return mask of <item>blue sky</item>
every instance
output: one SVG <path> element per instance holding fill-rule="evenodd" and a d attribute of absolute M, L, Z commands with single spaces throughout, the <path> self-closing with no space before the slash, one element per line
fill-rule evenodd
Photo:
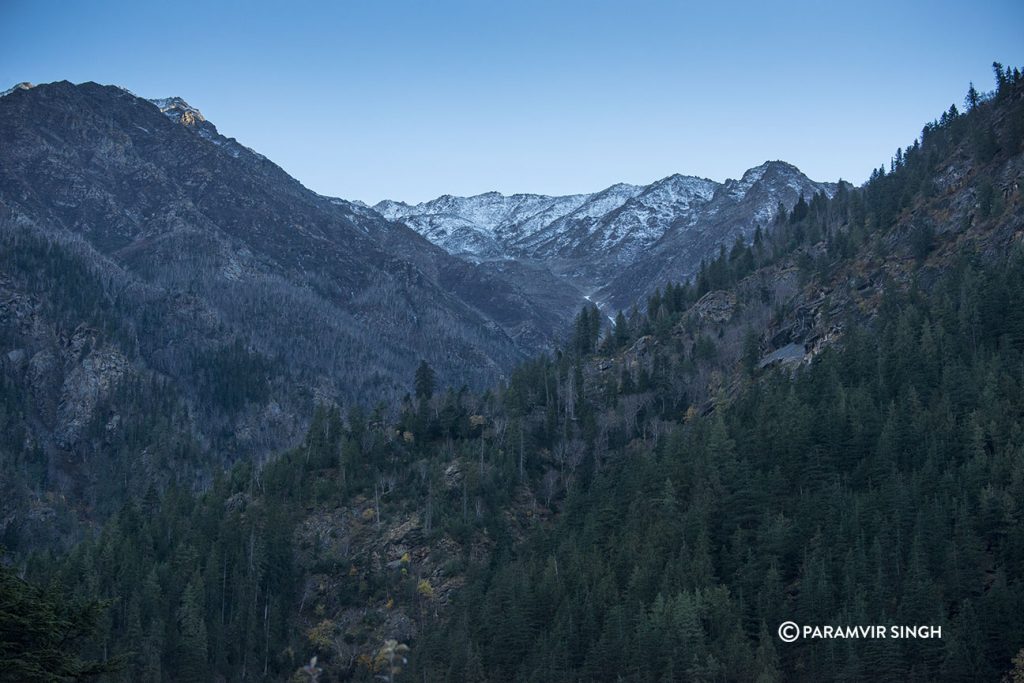
<path fill-rule="evenodd" d="M 992 60 L 1024 67 L 1024 2 L 970 2 L 749 3 L 493 1 L 347 2 L 61 2 L 46 0 L 0 0 L 0 88 L 22 81 L 87 80 L 121 85 L 146 98 L 179 95 L 201 110 L 223 132 L 262 152 L 317 192 L 374 202 L 385 197 L 417 202 L 442 194 L 473 194 L 490 190 L 555 194 L 598 190 L 616 182 L 646 183 L 676 172 L 724 180 L 768 159 L 785 159 L 819 180 L 848 179 L 858 183 L 946 107 L 961 102 L 969 80 L 990 90 Z"/>

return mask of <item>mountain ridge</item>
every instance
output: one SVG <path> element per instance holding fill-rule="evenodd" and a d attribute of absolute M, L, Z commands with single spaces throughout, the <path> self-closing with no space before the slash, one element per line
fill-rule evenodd
<path fill-rule="evenodd" d="M 125 495 L 97 479 L 99 472 L 132 472 L 117 485 L 134 494 L 153 481 L 203 486 L 213 468 L 243 458 L 260 459 L 292 444 L 304 432 L 315 405 L 395 404 L 409 393 L 420 360 L 434 368 L 439 385 L 477 389 L 496 383 L 525 358 L 564 347 L 576 313 L 588 302 L 608 305 L 607 275 L 629 272 L 634 279 L 622 285 L 622 309 L 644 300 L 645 288 L 684 278 L 686 264 L 669 261 L 645 270 L 649 255 L 680 255 L 663 245 L 673 236 L 685 239 L 690 207 L 716 202 L 726 220 L 699 225 L 705 240 L 691 260 L 697 263 L 750 223 L 751 208 L 797 200 L 786 179 L 804 182 L 789 166 L 770 164 L 727 192 L 712 181 L 674 174 L 648 186 L 617 184 L 593 194 L 557 198 L 489 193 L 476 197 L 477 218 L 495 218 L 487 238 L 498 252 L 496 258 L 459 258 L 412 228 L 362 204 L 316 194 L 264 156 L 222 133 L 183 97 L 146 100 L 121 87 L 61 82 L 11 90 L 0 103 L 0 193 L 0 363 L 6 385 L 16 388 L 26 428 L 20 442 L 37 451 L 59 487 L 72 487 L 103 515 L 104 504 Z M 438 213 L 466 212 L 464 198 L 439 197 Z M 148 415 L 164 416 L 162 432 L 137 423 Z M 773 186 L 759 186 L 772 168 L 779 172 Z M 127 464 L 128 454 L 144 454 L 138 463 Z M 514 242 L 516 254 L 500 251 Z"/>
<path fill-rule="evenodd" d="M 26 441 L 56 463 L 72 452 L 101 462 L 130 419 L 119 392 L 138 383 L 140 392 L 175 398 L 162 412 L 174 416 L 172 431 L 192 448 L 228 460 L 271 452 L 297 439 L 314 404 L 392 401 L 408 393 L 417 363 L 428 361 L 443 384 L 481 386 L 494 382 L 529 353 L 552 348 L 583 299 L 580 293 L 540 273 L 512 280 L 501 271 L 456 259 L 415 232 L 364 207 L 313 193 L 267 158 L 222 133 L 181 97 L 150 102 L 120 87 L 62 82 L 15 89 L 0 99 L 0 252 L 0 299 L 8 315 L 0 316 L 0 352 L 13 359 L 3 372 L 28 400 Z M 160 455 L 172 444 L 142 443 L 137 449 Z M 543 287 L 552 295 L 539 302 L 530 287 Z"/>
<path fill-rule="evenodd" d="M 767 227 L 780 206 L 790 208 L 801 194 L 808 198 L 820 191 L 831 197 L 836 184 L 812 181 L 791 163 L 771 159 L 744 172 L 739 178 L 718 182 L 705 178 L 675 173 L 643 186 L 619 182 L 596 192 L 557 196 L 528 193 L 504 194 L 492 191 L 466 197 L 447 194 L 417 205 L 388 199 L 369 207 L 362 202 L 315 195 L 364 219 L 361 229 L 366 233 L 378 214 L 385 219 L 401 223 L 450 254 L 475 266 L 488 262 L 516 260 L 533 275 L 543 274 L 559 293 L 556 298 L 578 308 L 587 294 L 610 314 L 642 302 L 651 291 L 668 280 L 682 281 L 695 275 L 700 263 L 713 257 L 719 245 L 729 245 L 738 237 L 749 242 L 757 227 Z M 182 124 L 235 158 L 248 157 L 274 164 L 250 148 L 220 134 L 215 125 L 180 96 L 146 99 L 174 123 Z M 557 341 L 557 329 L 529 333 L 533 350 Z M 555 305 L 544 315 L 567 320 L 575 311 Z M 4 94 L 54 85 L 19 84 Z M 512 281 L 507 286 L 520 289 L 529 288 L 528 282 Z M 132 97 L 137 97 L 127 89 L 112 86 Z M 482 267 L 493 272 L 495 265 Z M 65 81 L 58 84 L 78 87 Z"/>
<path fill-rule="evenodd" d="M 713 257 L 718 245 L 729 245 L 738 237 L 749 242 L 757 227 L 767 228 L 781 207 L 788 211 L 803 195 L 807 200 L 819 192 L 830 198 L 836 189 L 836 183 L 812 181 L 795 166 L 782 160 L 769 160 L 744 172 L 739 179 L 714 180 L 675 173 L 645 185 L 615 184 L 597 192 L 559 196 L 524 193 L 506 195 L 493 191 L 465 197 L 446 195 L 416 204 L 384 199 L 372 207 L 388 219 L 400 221 L 450 253 L 471 262 L 507 259 L 542 263 L 586 293 L 596 293 L 612 312 L 635 305 L 657 286 L 671 279 L 684 280 L 694 275 L 701 261 Z M 623 269 L 630 273 L 628 281 L 621 279 Z"/>

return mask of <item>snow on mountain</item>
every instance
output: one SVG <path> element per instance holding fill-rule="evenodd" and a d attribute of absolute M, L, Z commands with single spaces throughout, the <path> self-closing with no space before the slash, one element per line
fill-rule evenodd
<path fill-rule="evenodd" d="M 26 82 L 21 82 L 10 88 L 0 93 L 0 97 L 6 96 L 19 90 L 28 90 L 34 87 L 32 83 Z"/>
<path fill-rule="evenodd" d="M 628 307 L 668 281 L 683 281 L 695 275 L 702 261 L 714 257 L 722 244 L 729 248 L 738 238 L 749 243 L 758 227 L 769 228 L 780 207 L 790 210 L 802 194 L 807 200 L 820 191 L 830 196 L 835 193 L 836 184 L 814 182 L 794 166 L 780 161 L 769 161 L 744 173 L 739 180 L 730 179 L 721 184 L 710 182 L 701 188 L 705 193 L 697 197 L 684 209 L 681 204 L 677 211 L 660 214 L 662 223 L 671 215 L 676 219 L 657 240 L 629 259 L 620 260 L 621 267 L 608 273 L 612 276 L 603 281 L 595 293 L 611 310 Z"/>
<path fill-rule="evenodd" d="M 761 180 L 772 162 L 765 162 L 764 164 L 747 170 L 739 180 L 727 179 L 723 184 L 723 186 L 730 196 L 734 198 L 741 199 L 752 186 Z"/>
<path fill-rule="evenodd" d="M 158 107 L 160 111 L 176 122 L 182 123 L 186 125 L 191 125 L 197 122 L 204 122 L 206 119 L 199 110 L 193 107 L 180 97 L 170 97 L 151 99 L 148 101 Z"/>
<path fill-rule="evenodd" d="M 602 229 L 600 247 L 604 249 L 617 249 L 623 252 L 623 258 L 630 260 L 636 252 L 652 244 L 659 239 L 670 229 L 681 223 L 692 224 L 697 220 L 700 208 L 713 197 L 717 184 L 710 180 L 677 174 L 651 184 L 629 200 L 617 211 L 602 222 Z"/>
<path fill-rule="evenodd" d="M 579 247 L 589 239 L 598 234 L 600 222 L 643 190 L 643 186 L 617 184 L 591 195 L 573 195 L 578 200 L 571 210 L 559 216 L 551 215 L 553 220 L 542 225 L 537 222 L 528 225 L 530 229 L 521 231 L 512 242 L 513 251 L 518 255 L 544 259 L 557 255 L 564 255 Z"/>
<path fill-rule="evenodd" d="M 451 253 L 468 257 L 489 258 L 543 257 L 577 245 L 593 233 L 600 221 L 646 188 L 619 183 L 598 193 L 561 196 L 526 194 L 504 195 L 494 192 L 468 197 L 445 195 L 430 201 L 414 205 L 388 200 L 383 201 L 372 207 L 389 219 L 402 221 Z"/>
<path fill-rule="evenodd" d="M 760 225 L 767 225 L 776 215 L 779 202 L 789 210 L 802 193 L 808 200 L 815 192 L 824 191 L 827 196 L 831 197 L 837 186 L 833 183 L 821 183 L 810 180 L 796 167 L 791 164 L 778 160 L 766 162 L 745 172 L 739 180 L 727 179 L 721 189 L 723 204 L 743 205 L 746 212 Z"/>
<path fill-rule="evenodd" d="M 387 199 L 372 207 L 389 219 L 403 222 L 451 253 L 473 258 L 538 258 L 565 257 L 581 250 L 599 250 L 616 253 L 617 259 L 629 261 L 638 253 L 660 239 L 671 229 L 691 226 L 701 221 L 705 213 L 716 213 L 713 200 L 720 194 L 719 203 L 740 200 L 779 163 L 801 175 L 795 168 L 781 162 L 767 162 L 744 173 L 741 179 L 718 183 L 708 179 L 676 174 L 645 186 L 618 184 L 596 193 L 564 196 L 549 196 L 529 194 L 504 195 L 494 192 L 468 197 L 445 195 L 433 200 L 413 205 Z M 765 224 L 774 214 L 777 202 L 759 212 L 755 219 Z M 800 186 L 801 191 L 813 189 Z"/>
<path fill-rule="evenodd" d="M 454 254 L 482 258 L 492 258 L 504 255 L 509 246 L 521 238 L 545 227 L 562 216 L 574 210 L 587 199 L 587 195 L 552 197 L 528 194 L 504 195 L 493 192 L 470 197 L 457 197 L 445 195 L 431 201 L 413 205 L 387 200 L 381 202 L 373 207 L 387 218 L 404 222 L 430 240 Z"/>
<path fill-rule="evenodd" d="M 820 190 L 832 194 L 834 185 L 811 181 L 794 166 L 781 161 L 769 161 L 744 173 L 739 179 L 720 183 L 704 178 L 676 174 L 644 186 L 617 184 L 596 193 L 562 196 L 526 194 L 506 195 L 494 192 L 469 197 L 445 196 L 415 205 L 386 200 L 372 207 L 389 219 L 404 223 L 447 251 L 471 261 L 514 259 L 541 263 L 560 276 L 568 277 L 585 290 L 601 287 L 627 269 L 657 253 L 665 261 L 664 250 L 706 256 L 721 242 L 739 235 L 749 239 L 757 225 L 767 226 L 774 217 L 780 203 L 790 209 L 801 194 L 809 197 Z M 689 256 L 671 261 L 690 263 Z"/>

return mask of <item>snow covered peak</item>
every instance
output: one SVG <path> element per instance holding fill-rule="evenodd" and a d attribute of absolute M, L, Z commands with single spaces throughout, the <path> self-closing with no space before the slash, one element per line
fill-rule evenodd
<path fill-rule="evenodd" d="M 811 181 L 796 167 L 789 163 L 777 160 L 770 160 L 748 170 L 743 174 L 739 180 L 731 179 L 726 180 L 722 186 L 727 195 L 736 200 L 744 199 L 754 190 L 759 187 L 765 187 L 770 192 L 784 185 L 788 185 L 798 193 L 808 189 L 815 184 Z"/>
<path fill-rule="evenodd" d="M 761 164 L 746 171 L 742 176 L 745 177 L 752 175 L 763 176 L 765 172 L 772 170 L 778 172 L 800 173 L 800 170 L 795 166 L 787 162 L 780 160 L 767 160 Z"/>
<path fill-rule="evenodd" d="M 624 183 L 616 183 L 592 196 L 605 195 L 623 195 L 634 196 L 638 193 L 643 190 L 645 186 L 636 185 Z"/>
<path fill-rule="evenodd" d="M 392 200 L 384 200 L 371 207 L 387 218 L 393 220 L 403 215 L 407 215 L 408 212 L 412 207 L 404 202 Z"/>
<path fill-rule="evenodd" d="M 658 196 L 666 200 L 676 202 L 680 201 L 688 203 L 695 200 L 710 200 L 720 183 L 708 179 L 678 174 L 674 174 L 645 187 L 639 197 Z"/>
<path fill-rule="evenodd" d="M 778 161 L 769 161 L 744 173 L 740 179 L 720 183 L 704 178 L 675 174 L 647 185 L 616 184 L 593 194 L 558 196 L 488 192 L 468 197 L 446 195 L 414 205 L 387 199 L 372 207 L 390 220 L 401 221 L 447 251 L 471 260 L 522 259 L 546 264 L 584 286 L 598 286 L 666 240 L 674 244 L 705 242 L 717 246 L 718 239 L 754 231 L 756 225 L 766 225 L 780 205 L 792 206 L 801 193 L 808 197 L 828 185 L 811 181 L 792 165 Z"/>
<path fill-rule="evenodd" d="M 780 204 L 790 208 L 802 194 L 807 199 L 822 190 L 829 197 L 835 192 L 835 184 L 812 181 L 795 166 L 784 161 L 770 160 L 746 171 L 739 180 L 729 179 L 724 182 L 718 192 L 719 196 L 714 203 L 726 212 L 741 212 L 750 217 L 757 225 L 766 225 L 774 219 Z"/>
<path fill-rule="evenodd" d="M 160 109 L 160 111 L 173 121 L 186 125 L 193 125 L 198 122 L 204 122 L 205 118 L 199 110 L 193 107 L 180 97 L 150 99 L 149 101 Z"/>
<path fill-rule="evenodd" d="M 632 260 L 635 255 L 658 240 L 675 225 L 694 222 L 697 211 L 713 197 L 718 184 L 711 180 L 674 174 L 647 186 L 623 186 L 619 199 L 623 201 L 611 208 L 590 227 L 584 243 L 608 254 L 614 254 L 616 260 L 624 262 Z"/>
<path fill-rule="evenodd" d="M 486 257 L 500 256 L 506 250 L 503 246 L 548 224 L 576 208 L 584 201 L 586 195 L 559 197 L 526 194 L 504 195 L 497 192 L 488 192 L 470 197 L 443 195 L 433 200 L 414 205 L 390 200 L 385 200 L 372 207 L 388 219 L 403 221 L 429 239 L 452 253 Z"/>
<path fill-rule="evenodd" d="M 772 162 L 768 161 L 760 165 L 747 170 L 743 174 L 739 180 L 731 179 L 727 179 L 723 185 L 732 197 L 743 197 L 756 183 L 760 182 L 771 167 Z"/>

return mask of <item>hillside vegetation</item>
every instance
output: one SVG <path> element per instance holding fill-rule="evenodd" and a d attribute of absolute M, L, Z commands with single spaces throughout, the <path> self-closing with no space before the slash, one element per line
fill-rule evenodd
<path fill-rule="evenodd" d="M 972 88 L 963 113 L 953 106 L 860 188 L 841 184 L 834 195 L 801 198 L 769 227 L 707 262 L 693 282 L 668 285 L 609 329 L 596 309 L 584 309 L 564 350 L 528 361 L 491 391 L 441 390 L 426 362 L 409 379 L 414 392 L 394 410 L 322 407 L 301 445 L 262 466 L 245 461 L 220 475 L 198 496 L 185 481 L 129 499 L 98 534 L 61 555 L 37 553 L 22 560 L 29 579 L 74 594 L 114 600 L 82 651 L 129 662 L 112 681 L 309 680 L 300 670 L 315 654 L 322 680 L 372 680 L 386 669 L 381 649 L 389 638 L 409 645 L 409 663 L 395 681 L 999 680 L 1024 646 L 1024 199 L 1024 81 L 1017 70 L 998 69 L 996 91 L 981 96 Z M 779 640 L 775 629 L 786 620 L 808 625 L 941 625 L 941 640 Z"/>

